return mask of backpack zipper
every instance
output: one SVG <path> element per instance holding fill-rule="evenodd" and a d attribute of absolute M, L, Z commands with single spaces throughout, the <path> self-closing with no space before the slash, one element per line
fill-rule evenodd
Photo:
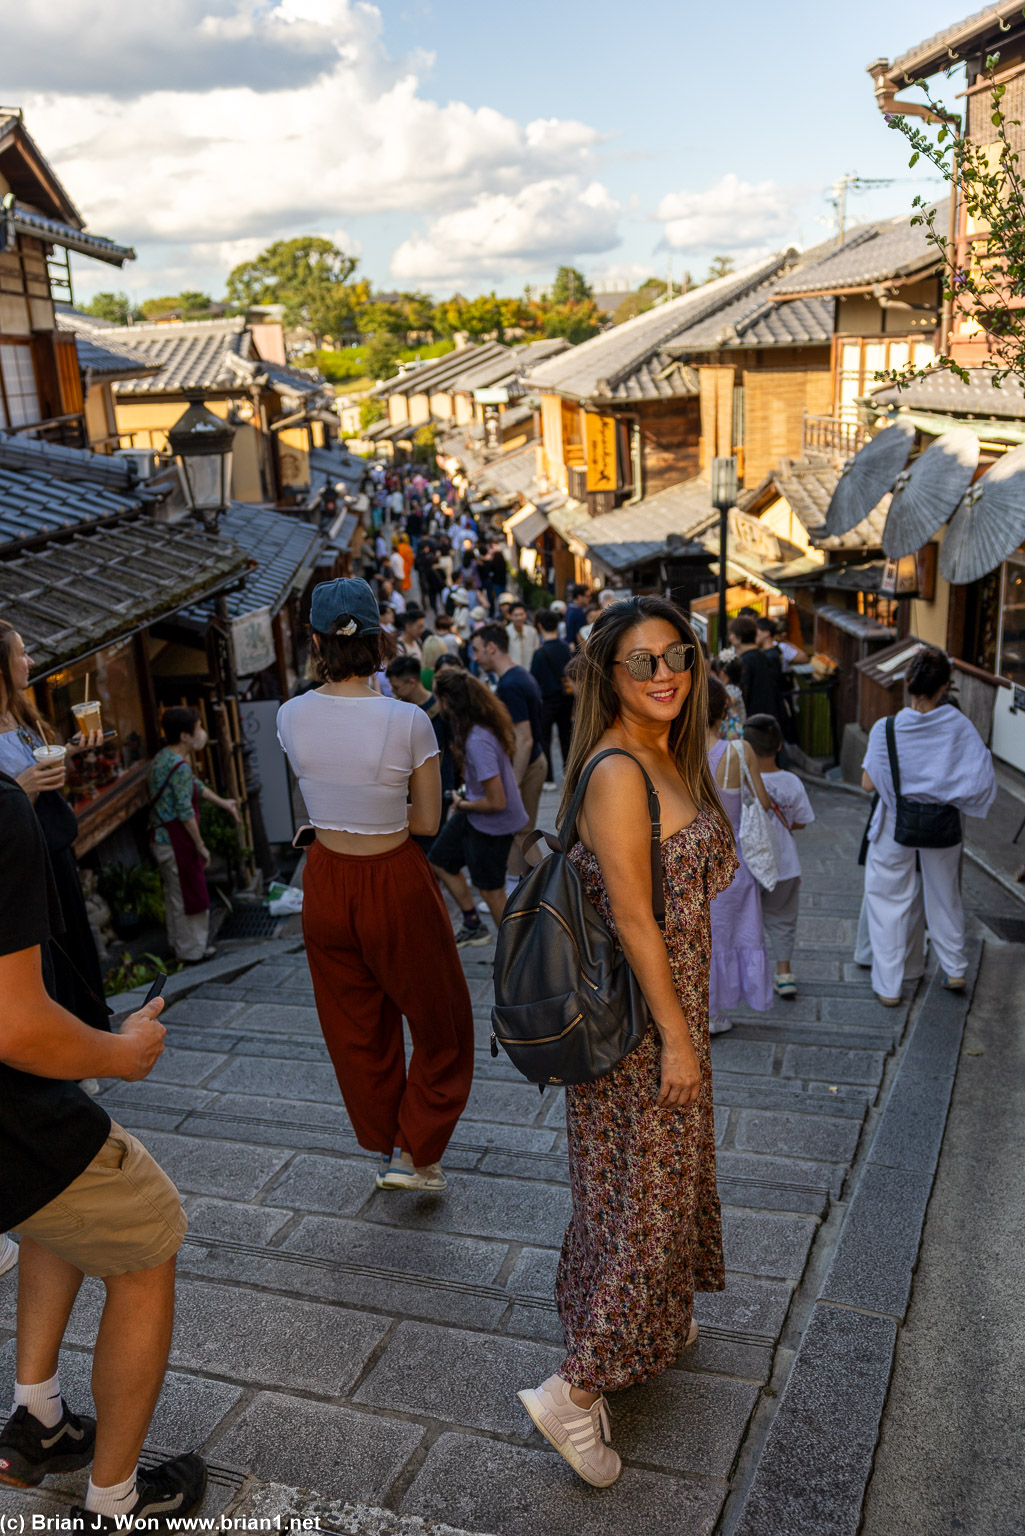
<path fill-rule="evenodd" d="M 562 1038 L 581 1022 L 583 1014 L 579 1013 L 560 1033 L 530 1041 L 519 1041 L 498 1036 L 492 1031 L 493 1055 L 497 1055 L 497 1050 L 494 1049 L 494 1042 L 499 1041 L 502 1045 L 527 1046 L 538 1046 L 558 1041 Z"/>

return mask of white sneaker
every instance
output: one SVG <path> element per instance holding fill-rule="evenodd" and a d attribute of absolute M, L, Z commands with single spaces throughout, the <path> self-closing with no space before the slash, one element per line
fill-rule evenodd
<path fill-rule="evenodd" d="M 599 1397 L 590 1408 L 582 1408 L 571 1399 L 569 1383 L 556 1373 L 536 1388 L 520 1390 L 517 1395 L 536 1427 L 584 1480 L 594 1487 L 608 1487 L 618 1479 L 622 1468 L 621 1459 L 608 1442 L 610 1435 L 608 1408 L 605 1397 Z"/>
<path fill-rule="evenodd" d="M 726 1015 L 722 1014 L 717 1014 L 709 1016 L 709 1034 L 712 1035 L 729 1031 L 733 1027 L 732 1023 Z"/>
<path fill-rule="evenodd" d="M 19 1246 L 8 1236 L 4 1233 L 0 1238 L 0 1275 L 8 1272 L 17 1264 L 19 1257 Z"/>
<path fill-rule="evenodd" d="M 447 1179 L 440 1163 L 417 1168 L 393 1155 L 387 1169 L 378 1174 L 375 1181 L 378 1189 L 386 1190 L 397 1189 L 431 1192 L 444 1191 L 447 1187 Z"/>

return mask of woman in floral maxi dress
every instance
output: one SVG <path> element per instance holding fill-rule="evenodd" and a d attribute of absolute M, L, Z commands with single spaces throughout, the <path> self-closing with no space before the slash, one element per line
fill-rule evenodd
<path fill-rule="evenodd" d="M 607 757 L 592 773 L 578 825 L 581 841 L 570 851 L 589 898 L 618 938 L 642 988 L 653 1019 L 640 1046 L 603 1078 L 565 1090 L 573 1212 L 563 1247 L 555 1289 L 568 1354 L 555 1377 L 518 1395 L 537 1426 L 586 1481 L 603 1488 L 617 1479 L 622 1464 L 610 1444 L 605 1393 L 646 1381 L 666 1370 L 697 1334 L 692 1315 L 694 1292 L 722 1290 L 725 1283 L 715 1157 L 708 1019 L 711 902 L 738 870 L 731 828 L 719 801 L 705 756 L 706 682 L 693 634 L 681 611 L 658 598 L 638 598 L 606 608 L 587 641 L 573 746 L 564 784 L 564 807 L 590 758 L 612 745 L 630 753 L 645 767 L 659 794 L 664 835 L 661 846 L 666 916 L 664 939 L 651 912 L 648 803 L 641 773 L 625 756 Z"/>

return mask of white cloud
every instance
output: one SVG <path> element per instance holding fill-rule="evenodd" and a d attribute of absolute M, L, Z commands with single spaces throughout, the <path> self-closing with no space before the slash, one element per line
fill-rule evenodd
<path fill-rule="evenodd" d="M 664 223 L 663 245 L 675 250 L 696 253 L 745 253 L 773 249 L 799 238 L 800 228 L 795 208 L 807 195 L 807 189 L 786 186 L 771 180 L 751 184 L 731 173 L 703 192 L 680 191 L 663 196 L 656 211 L 656 218 Z"/>
<path fill-rule="evenodd" d="M 653 264 L 640 262 L 620 262 L 609 264 L 601 268 L 591 270 L 588 275 L 588 281 L 596 292 L 632 291 L 647 279 L 658 274 Z"/>
<path fill-rule="evenodd" d="M 399 246 L 392 260 L 392 275 L 398 280 L 420 283 L 469 277 L 480 279 L 530 271 L 539 265 L 577 258 L 578 254 L 608 250 L 618 242 L 618 205 L 602 184 L 571 175 L 534 181 L 511 193 L 480 193 L 467 205 L 437 217 L 423 234 L 416 232 Z"/>
<path fill-rule="evenodd" d="M 612 217 L 608 195 L 590 187 L 592 149 L 601 136 L 585 123 L 546 117 L 524 124 L 492 108 L 429 100 L 410 61 L 392 61 L 382 48 L 380 11 L 361 0 L 285 0 L 275 7 L 257 0 L 166 0 L 159 28 L 146 6 L 127 7 L 122 0 L 54 0 L 33 8 L 19 0 L 0 0 L 5 59 L 18 60 L 18 75 L 0 65 L 0 99 L 20 98 L 30 128 L 95 231 L 143 248 L 164 245 L 242 248 L 294 233 L 327 231 L 346 217 L 425 210 L 433 219 L 490 206 L 487 222 L 503 222 L 507 231 L 491 248 L 515 258 L 524 250 L 564 249 L 577 241 L 580 250 L 605 249 Z M 302 56 L 309 79 L 275 78 L 270 65 L 247 80 L 232 51 L 252 45 L 271 60 L 290 38 L 292 58 Z M 550 233 L 558 211 L 548 207 L 548 186 L 571 187 L 563 244 Z M 102 47 L 121 72 L 118 88 L 91 61 L 95 26 L 102 22 Z M 188 89 L 176 61 L 180 44 L 198 56 Z M 537 210 L 546 231 L 537 239 L 517 209 Z M 75 61 L 74 80 L 65 85 L 61 72 L 68 57 Z M 23 53 L 35 61 L 22 72 Z"/>

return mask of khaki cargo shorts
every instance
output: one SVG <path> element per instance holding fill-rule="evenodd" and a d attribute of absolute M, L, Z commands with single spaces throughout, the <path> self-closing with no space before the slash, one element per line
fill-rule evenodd
<path fill-rule="evenodd" d="M 177 1252 L 188 1226 L 177 1188 L 136 1138 L 112 1121 L 110 1135 L 90 1164 L 62 1193 L 14 1229 L 91 1277 L 111 1277 L 161 1266 Z"/>

